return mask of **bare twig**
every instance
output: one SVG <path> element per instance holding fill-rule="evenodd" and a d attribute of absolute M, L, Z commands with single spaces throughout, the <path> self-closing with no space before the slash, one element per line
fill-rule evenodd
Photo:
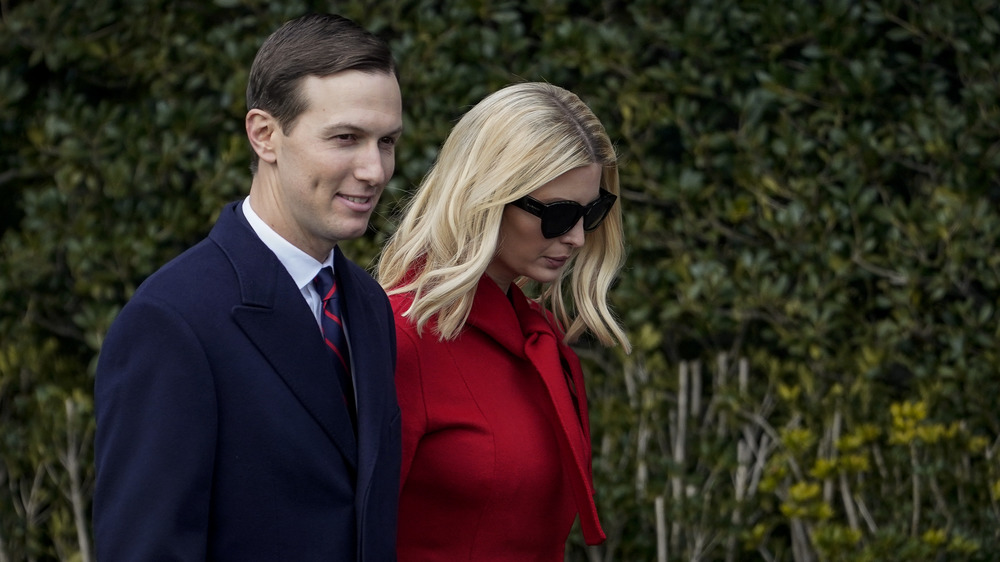
<path fill-rule="evenodd" d="M 837 457 L 836 443 L 839 439 L 841 433 L 843 417 L 839 406 L 835 411 L 829 434 L 828 453 L 828 460 L 835 461 Z M 835 481 L 831 478 L 825 478 L 823 486 L 823 500 L 828 504 L 832 503 L 835 489 Z"/>
<path fill-rule="evenodd" d="M 910 442 L 911 471 L 912 502 L 911 521 L 911 537 L 916 537 L 919 529 L 919 522 L 921 509 L 920 500 L 921 493 L 918 473 L 919 469 L 917 456 L 916 445 Z"/>
<path fill-rule="evenodd" d="M 877 533 L 879 528 L 867 507 L 864 501 L 861 497 L 855 497 L 854 500 L 858 507 L 859 512 L 865 521 L 869 532 L 873 534 Z"/>
<path fill-rule="evenodd" d="M 7 551 L 6 542 L 4 538 L 3 527 L 0 525 L 0 562 L 11 562 L 11 558 Z M 0 458 L 0 487 L 6 483 L 8 472 L 6 468 L 6 463 Z"/>
<path fill-rule="evenodd" d="M 790 521 L 793 555 L 793 559 L 797 562 L 813 562 L 815 557 L 810 547 L 811 541 L 810 536 L 811 534 L 807 524 L 798 518 L 792 518 Z"/>
<path fill-rule="evenodd" d="M 65 402 L 67 421 L 67 438 L 65 459 L 61 459 L 69 475 L 70 481 L 69 496 L 72 506 L 81 558 L 81 562 L 91 562 L 93 558 L 86 514 L 86 502 L 84 498 L 83 485 L 81 477 L 81 461 L 85 456 L 90 440 L 90 432 L 86 431 L 81 435 L 77 424 L 79 420 L 76 402 L 71 398 L 67 398 Z"/>
<path fill-rule="evenodd" d="M 878 276 L 886 278 L 892 285 L 901 286 L 907 284 L 909 277 L 904 273 L 899 273 L 876 265 L 869 262 L 856 253 L 852 257 L 852 261 L 863 269 Z"/>
<path fill-rule="evenodd" d="M 747 358 L 741 357 L 738 363 L 738 376 L 739 392 L 741 397 L 745 397 L 748 395 L 749 385 L 749 362 Z"/>
<path fill-rule="evenodd" d="M 839 476 L 839 486 L 842 500 L 850 529 L 857 531 L 860 529 L 857 512 L 855 508 L 846 474 L 841 473 Z"/>
<path fill-rule="evenodd" d="M 928 477 L 928 484 L 938 510 L 944 514 L 946 521 L 945 528 L 951 528 L 953 524 L 953 517 L 948 505 L 947 501 L 937 482 L 937 479 L 932 475 Z"/>
<path fill-rule="evenodd" d="M 702 384 L 702 366 L 700 361 L 696 360 L 692 363 L 691 370 L 690 391 L 691 395 L 690 410 L 690 414 L 692 418 L 696 418 L 701 414 Z"/>
<path fill-rule="evenodd" d="M 734 480 L 734 497 L 736 504 L 731 517 L 731 521 L 734 529 L 739 529 L 742 522 L 742 505 L 746 497 L 750 478 L 750 467 L 752 453 L 750 445 L 745 440 L 741 439 L 737 443 L 737 467 Z M 737 537 L 735 533 L 730 535 L 727 542 L 725 557 L 726 562 L 732 562 L 736 561 L 737 545 Z"/>
<path fill-rule="evenodd" d="M 666 528 L 665 505 L 664 498 L 661 494 L 655 497 L 654 505 L 656 526 L 657 548 L 657 558 L 658 562 L 667 562 L 668 558 L 668 548 Z"/>
<path fill-rule="evenodd" d="M 713 390 L 713 397 L 721 395 L 727 384 L 728 372 L 728 356 L 724 353 L 718 353 L 716 361 L 716 374 L 714 378 L 715 387 Z M 726 432 L 728 417 L 727 411 L 719 411 L 718 417 L 717 434 L 720 438 L 724 436 Z M 706 415 L 706 422 L 710 416 Z M 714 409 L 710 406 L 710 410 Z"/>
<path fill-rule="evenodd" d="M 680 363 L 678 370 L 678 384 L 676 417 L 676 433 L 672 455 L 677 470 L 670 478 L 672 493 L 672 499 L 679 505 L 683 498 L 683 482 L 681 474 L 685 461 L 685 447 L 687 418 L 688 414 L 689 374 L 689 366 L 686 361 Z M 670 540 L 673 545 L 678 543 L 681 529 L 679 524 L 675 522 L 672 524 Z"/>
<path fill-rule="evenodd" d="M 637 463 L 636 472 L 636 497 L 637 501 L 642 501 L 644 497 L 648 481 L 648 466 L 646 460 L 649 438 L 652 433 L 645 416 L 641 416 L 639 424 L 637 440 L 636 459 Z"/>

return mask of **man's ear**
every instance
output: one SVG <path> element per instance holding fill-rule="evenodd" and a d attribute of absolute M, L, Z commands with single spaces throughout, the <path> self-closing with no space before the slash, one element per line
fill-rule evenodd
<path fill-rule="evenodd" d="M 275 150 L 276 140 L 280 133 L 280 128 L 277 122 L 271 114 L 260 109 L 251 109 L 247 114 L 245 120 L 246 133 L 250 143 L 260 160 L 273 164 L 277 158 Z"/>

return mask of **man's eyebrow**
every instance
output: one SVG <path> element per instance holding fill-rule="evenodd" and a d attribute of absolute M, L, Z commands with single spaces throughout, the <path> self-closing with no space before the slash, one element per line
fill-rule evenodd
<path fill-rule="evenodd" d="M 345 132 L 350 133 L 356 133 L 369 134 L 374 132 L 361 126 L 355 124 L 343 122 L 326 125 L 322 129 L 322 133 L 326 135 L 341 134 Z M 402 125 L 385 134 L 379 135 L 380 136 L 400 136 L 404 130 Z"/>

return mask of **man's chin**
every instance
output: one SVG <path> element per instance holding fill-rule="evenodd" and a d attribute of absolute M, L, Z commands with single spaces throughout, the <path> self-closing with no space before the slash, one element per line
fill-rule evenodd
<path fill-rule="evenodd" d="M 347 241 L 360 238 L 366 233 L 369 228 L 367 221 L 362 227 L 361 225 L 351 228 L 342 228 L 337 232 L 335 234 L 335 238 L 340 241 Z"/>

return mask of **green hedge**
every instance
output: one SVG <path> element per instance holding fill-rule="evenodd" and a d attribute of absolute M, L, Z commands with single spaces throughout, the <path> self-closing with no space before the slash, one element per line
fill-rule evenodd
<path fill-rule="evenodd" d="M 993 560 L 1000 551 L 999 377 L 1000 235 L 1000 6 L 994 1 L 737 0 L 486 2 L 482 0 L 345 2 L 198 0 L 6 0 L 0 8 L 0 560 L 93 560 L 89 518 L 92 484 L 92 376 L 103 335 L 122 305 L 147 275 L 207 232 L 223 203 L 247 193 L 249 152 L 242 130 L 247 69 L 259 42 L 282 21 L 306 11 L 338 11 L 389 39 L 401 64 L 406 129 L 393 182 L 369 235 L 345 248 L 359 263 L 371 263 L 394 223 L 393 214 L 427 169 L 454 120 L 486 94 L 516 80 L 545 80 L 577 91 L 602 119 L 621 154 L 629 261 L 612 296 L 637 349 L 631 356 L 586 345 L 579 348 L 588 369 L 599 503 L 609 542 L 588 550 L 574 534 L 569 555 L 572 560 Z"/>

